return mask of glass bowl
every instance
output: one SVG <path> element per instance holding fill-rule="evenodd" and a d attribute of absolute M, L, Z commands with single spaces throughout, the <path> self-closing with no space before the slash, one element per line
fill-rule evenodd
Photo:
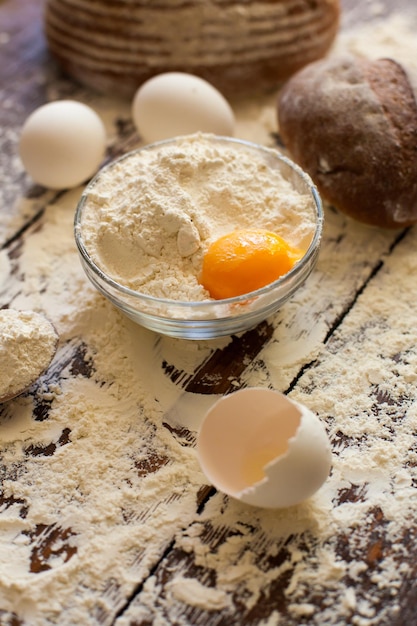
<path fill-rule="evenodd" d="M 295 164 L 276 150 L 264 147 L 244 140 L 210 135 L 203 138 L 217 146 L 227 146 L 239 152 L 242 158 L 264 158 L 271 170 L 271 176 L 280 175 L 288 181 L 294 191 L 308 198 L 309 218 L 314 226 L 308 246 L 303 257 L 287 273 L 268 285 L 249 293 L 221 300 L 207 299 L 195 301 L 187 301 L 157 297 L 135 290 L 109 275 L 97 258 L 93 259 L 83 232 L 83 226 L 89 213 L 92 209 L 90 199 L 98 195 L 104 178 L 111 184 L 115 166 L 124 168 L 129 159 L 141 157 L 141 152 L 159 151 L 184 139 L 180 137 L 151 144 L 128 153 L 104 166 L 85 188 L 76 210 L 74 226 L 75 239 L 83 269 L 91 282 L 104 296 L 132 320 L 146 328 L 172 337 L 190 339 L 210 339 L 238 333 L 251 328 L 276 312 L 306 280 L 315 266 L 319 251 L 323 226 L 323 212 L 319 193 L 308 175 Z"/>

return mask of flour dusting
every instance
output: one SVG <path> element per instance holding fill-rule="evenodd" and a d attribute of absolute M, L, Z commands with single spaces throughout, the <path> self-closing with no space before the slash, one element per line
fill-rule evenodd
<path fill-rule="evenodd" d="M 78 624 L 129 626 L 135 623 L 187 626 L 218 618 L 231 625 L 237 614 L 266 610 L 256 626 L 329 625 L 377 626 L 393 623 L 402 588 L 410 573 L 404 557 L 407 545 L 402 538 L 416 526 L 417 410 L 415 391 L 417 379 L 416 282 L 408 279 L 417 273 L 416 232 L 413 228 L 401 239 L 390 233 L 369 230 L 327 210 L 322 254 L 311 280 L 269 321 L 272 341 L 246 365 L 243 375 L 230 378 L 230 389 L 248 385 L 273 386 L 315 411 L 324 422 L 333 444 L 333 471 L 327 482 L 311 500 L 282 511 L 269 511 L 246 506 L 216 493 L 201 506 L 208 491 L 192 447 L 207 403 L 184 388 L 212 355 L 223 359 L 233 338 L 204 342 L 190 342 L 161 337 L 131 322 L 94 290 L 81 270 L 73 237 L 73 214 L 81 193 L 79 188 L 50 202 L 40 220 L 23 235 L 21 246 L 0 251 L 2 301 L 15 309 L 42 311 L 53 323 L 59 336 L 58 357 L 30 394 L 3 405 L 0 415 L 0 439 L 2 446 L 2 492 L 0 498 L 0 619 L 35 626 L 71 626 Z M 339 45 L 365 54 L 389 49 L 389 55 L 417 58 L 414 31 L 396 15 L 379 28 L 364 25 L 340 36 Z M 270 99 L 236 107 L 240 135 L 270 143 L 274 104 Z M 169 421 L 167 413 L 190 393 L 192 399 L 185 432 Z M 385 263 L 375 279 L 371 274 L 382 255 Z M 341 317 L 340 330 L 327 335 Z M 365 287 L 355 303 L 349 299 Z M 125 599 L 136 595 L 127 608 Z"/>

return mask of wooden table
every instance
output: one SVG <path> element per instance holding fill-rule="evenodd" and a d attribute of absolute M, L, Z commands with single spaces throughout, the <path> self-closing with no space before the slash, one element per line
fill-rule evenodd
<path fill-rule="evenodd" d="M 31 308 L 44 312 L 55 324 L 60 336 L 59 352 L 48 371 L 26 394 L 0 407 L 1 476 L 0 509 L 0 623 L 4 626 L 61 625 L 174 626 L 285 625 L 411 626 L 417 622 L 417 438 L 416 384 L 417 376 L 417 233 L 414 228 L 390 233 L 361 227 L 326 207 L 325 234 L 318 266 L 299 293 L 272 318 L 240 336 L 206 342 L 190 342 L 161 337 L 128 321 L 97 293 L 82 274 L 72 234 L 73 212 L 81 190 L 52 192 L 31 184 L 17 156 L 18 134 L 28 113 L 47 100 L 70 97 L 92 105 L 105 121 L 109 136 L 108 159 L 140 144 L 130 118 L 130 103 L 90 92 L 62 75 L 49 56 L 42 31 L 41 0 L 4 0 L 0 4 L 0 307 Z M 308 405 L 325 423 L 333 448 L 333 470 L 324 487 L 306 503 L 281 511 L 249 508 L 214 491 L 201 473 L 195 455 L 196 423 L 216 396 L 250 385 L 271 386 Z M 271 121 L 271 100 L 262 105 L 252 102 L 242 108 L 242 128 L 256 133 L 256 119 L 247 118 L 254 109 Z M 361 9 L 371 21 L 379 11 L 375 3 Z M 349 8 L 356 3 L 345 1 L 346 25 L 351 23 Z M 272 146 L 273 132 L 265 137 Z"/>

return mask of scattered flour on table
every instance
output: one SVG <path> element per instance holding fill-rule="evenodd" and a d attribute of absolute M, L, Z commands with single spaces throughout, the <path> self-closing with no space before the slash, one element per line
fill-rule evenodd
<path fill-rule="evenodd" d="M 345 322 L 343 332 L 334 336 L 323 359 L 326 322 L 317 324 L 313 313 L 312 327 L 299 320 L 300 346 L 292 338 L 286 343 L 288 327 L 285 323 L 276 328 L 277 341 L 272 341 L 259 356 L 264 368 L 249 367 L 245 382 L 249 385 L 271 385 L 282 390 L 304 361 L 317 360 L 317 366 L 301 378 L 292 394 L 295 399 L 306 404 L 327 422 L 335 453 L 332 475 L 316 497 L 297 507 L 272 513 L 244 507 L 219 495 L 212 499 L 195 523 L 177 536 L 177 547 L 190 554 L 193 566 L 215 576 L 217 590 L 227 591 L 230 598 L 237 596 L 249 610 L 258 602 L 265 603 L 276 590 L 275 581 L 289 571 L 292 579 L 285 590 L 289 615 L 271 615 L 270 624 L 296 624 L 301 617 L 311 626 L 351 624 L 358 626 L 377 626 L 395 619 L 396 604 L 385 607 L 380 597 L 396 598 L 411 571 L 402 557 L 407 548 L 396 541 L 417 522 L 416 470 L 417 454 L 415 440 L 417 417 L 415 394 L 417 360 L 414 304 L 417 293 L 409 290 L 409 277 L 417 273 L 415 254 L 416 234 L 413 230 L 401 251 L 390 259 L 381 284 L 367 287 L 366 298 Z M 379 26 L 364 26 L 342 35 L 335 53 L 352 51 L 374 58 L 389 55 L 406 64 L 412 81 L 417 50 L 415 34 L 406 17 L 397 15 Z M 130 617 L 144 618 L 155 614 L 155 606 L 183 626 L 189 622 L 182 615 L 188 600 L 165 595 L 166 589 L 156 575 L 148 579 L 138 601 L 118 626 L 127 626 Z M 333 263 L 329 251 L 313 280 L 325 299 L 329 297 L 327 310 L 331 310 L 339 295 L 342 268 L 356 259 L 339 257 L 334 279 L 334 291 L 324 292 L 323 276 Z M 372 244 L 369 230 L 357 229 L 361 239 L 357 249 L 369 247 L 384 233 L 372 231 Z M 384 532 L 372 543 L 372 528 L 380 515 L 384 521 Z M 372 563 L 371 556 L 380 539 L 390 548 Z M 279 557 L 282 549 L 285 555 L 273 569 L 265 568 L 263 559 Z M 178 565 L 170 584 L 182 581 L 187 570 Z M 348 346 L 362 336 L 363 351 L 353 353 Z M 314 599 L 316 593 L 323 593 L 327 600 L 318 611 Z M 295 295 L 295 307 L 301 310 L 307 303 Z M 224 613 L 233 622 L 233 611 Z M 344 500 L 350 492 L 352 500 Z"/>
<path fill-rule="evenodd" d="M 313 197 L 303 192 L 276 166 L 275 153 L 268 150 L 262 154 L 247 148 L 238 149 L 228 143 L 214 143 L 208 135 L 196 134 L 158 148 L 156 152 L 145 150 L 113 164 L 102 173 L 86 196 L 81 223 L 82 240 L 93 261 L 115 280 L 125 286 L 149 295 L 176 300 L 197 301 L 210 298 L 199 281 L 203 256 L 209 244 L 221 236 L 237 229 L 254 227 L 276 232 L 293 246 L 306 250 L 314 234 L 316 222 Z"/>
<path fill-rule="evenodd" d="M 411 85 L 417 95 L 417 39 L 412 26 L 413 22 L 406 13 L 398 13 L 385 20 L 381 20 L 375 23 L 357 26 L 351 31 L 341 32 L 335 43 L 333 54 L 342 54 L 347 52 L 370 59 L 391 57 L 401 64 L 406 69 Z"/>
<path fill-rule="evenodd" d="M 181 602 L 210 611 L 219 610 L 227 607 L 230 603 L 228 595 L 225 591 L 219 590 L 202 585 L 199 581 L 195 579 L 178 576 L 168 584 L 168 593 L 171 593 L 175 599 Z"/>
<path fill-rule="evenodd" d="M 249 508 L 216 494 L 197 516 L 196 494 L 205 484 L 193 451 L 161 424 L 167 407 L 178 398 L 181 388 L 167 382 L 163 364 L 191 374 L 214 349 L 224 347 L 228 341 L 190 343 L 158 337 L 124 318 L 90 286 L 79 264 L 72 232 L 73 211 L 80 191 L 73 191 L 47 207 L 41 227 L 27 237 L 17 260 L 0 251 L 0 268 L 8 268 L 14 280 L 2 278 L 2 289 L 15 308 L 45 311 L 61 337 L 58 359 L 63 369 L 50 375 L 35 397 L 15 400 L 2 411 L 0 431 L 3 473 L 0 524 L 0 608 L 35 626 L 109 623 L 139 583 L 147 580 L 136 604 L 117 620 L 117 626 L 155 617 L 154 626 L 165 625 L 164 616 L 170 612 L 179 626 L 189 626 L 186 610 L 224 611 L 231 624 L 236 601 L 248 611 L 276 595 L 276 580 L 288 580 L 282 602 L 288 602 L 288 616 L 274 611 L 261 626 L 282 626 L 302 620 L 312 626 L 351 624 L 358 626 L 377 626 L 385 608 L 378 606 L 381 590 L 394 599 L 409 571 L 402 561 L 405 545 L 398 540 L 405 528 L 416 526 L 416 452 L 417 409 L 414 401 L 417 365 L 415 315 L 416 287 L 400 278 L 416 272 L 416 234 L 413 229 L 386 265 L 380 287 L 369 285 L 339 334 L 325 347 L 326 322 L 311 330 L 311 299 L 326 298 L 326 316 L 343 295 L 343 280 L 332 282 L 328 265 L 319 263 L 315 288 L 300 295 L 294 309 L 304 312 L 306 322 L 299 316 L 297 330 L 309 343 L 308 350 L 299 345 L 293 360 L 289 344 L 280 363 L 275 341 L 261 355 L 264 369 L 248 368 L 247 384 L 272 384 L 280 389 L 293 370 L 314 357 L 316 366 L 304 374 L 291 394 L 325 419 L 335 449 L 332 476 L 312 500 L 287 510 L 270 512 Z M 212 579 L 198 582 L 178 566 L 166 586 L 150 572 L 176 534 L 176 547 L 193 558 L 194 571 L 211 571 Z M 383 515 L 385 538 L 393 547 L 371 570 L 368 541 L 377 516 Z M 372 50 L 387 34 L 373 27 L 343 36 L 344 46 L 358 46 L 358 32 Z M 388 20 L 393 53 L 407 45 L 405 23 Z M 345 279 L 356 259 L 338 256 L 339 277 Z M 33 408 L 49 405 L 48 419 L 33 420 Z M 323 594 L 328 600 L 320 614 L 316 613 L 314 594 Z M 350 353 L 350 337 L 362 340 L 363 353 Z M 290 302 L 275 332 L 284 334 Z M 364 229 L 348 231 L 353 247 Z M 384 247 L 384 235 L 373 235 L 372 245 Z M 252 109 L 249 133 L 254 133 L 256 112 Z M 324 244 L 331 251 L 336 228 Z M 343 540 L 349 548 L 350 559 L 343 557 Z M 198 589 L 198 607 L 191 591 Z M 34 561 L 41 567 L 37 574 L 32 567 Z M 46 537 L 52 550 L 44 550 Z"/>
<path fill-rule="evenodd" d="M 73 236 L 73 214 L 80 191 L 73 190 L 58 203 L 47 206 L 42 225 L 28 235 L 18 258 L 9 260 L 10 280 L 4 278 L 2 286 L 16 309 L 36 308 L 47 312 L 61 338 L 55 365 L 49 370 L 48 383 L 42 383 L 34 400 L 22 397 L 3 407 L 0 423 L 3 468 L 8 468 L 2 478 L 2 508 L 0 519 L 0 608 L 15 613 L 32 625 L 85 623 L 86 616 L 113 611 L 119 594 L 110 592 L 114 579 L 122 586 L 121 599 L 144 577 L 169 543 L 179 526 L 194 515 L 196 493 L 204 482 L 192 451 L 175 443 L 167 430 L 161 427 L 161 415 L 166 406 L 157 373 L 151 380 L 149 372 L 158 367 L 161 379 L 165 379 L 158 358 L 161 346 L 155 346 L 156 336 L 134 324 L 120 314 L 90 286 L 80 266 Z M 182 359 L 182 366 L 193 368 L 207 348 L 196 346 L 196 355 L 189 349 Z M 37 402 L 51 405 L 47 419 L 33 420 Z M 76 375 L 80 356 L 87 369 L 91 361 L 94 366 L 89 376 Z M 51 552 L 42 551 L 43 541 L 56 535 Z M 41 565 L 37 575 L 32 568 L 34 561 Z M 100 587 L 107 582 L 109 591 Z"/>

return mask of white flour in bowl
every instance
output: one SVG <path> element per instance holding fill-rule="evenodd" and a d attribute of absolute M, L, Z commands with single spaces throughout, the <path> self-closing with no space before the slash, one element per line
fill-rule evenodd
<path fill-rule="evenodd" d="M 266 229 L 277 233 L 293 246 L 306 250 L 313 236 L 316 226 L 315 212 L 312 196 L 297 190 L 291 180 L 284 177 L 276 166 L 275 151 L 260 152 L 246 149 L 237 149 L 233 144 L 212 142 L 209 136 L 197 134 L 160 146 L 156 151 L 144 150 L 116 163 L 102 173 L 88 193 L 82 220 L 82 236 L 87 250 L 96 264 L 120 284 L 149 295 L 176 300 L 199 301 L 210 297 L 199 282 L 203 254 L 211 242 L 223 235 L 237 229 L 253 227 Z"/>

